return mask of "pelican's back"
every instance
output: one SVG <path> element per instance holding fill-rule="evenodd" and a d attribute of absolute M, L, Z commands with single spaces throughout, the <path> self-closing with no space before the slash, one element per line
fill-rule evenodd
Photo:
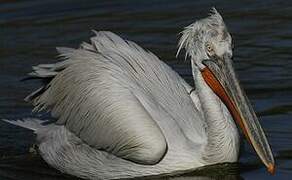
<path fill-rule="evenodd" d="M 35 107 L 35 111 L 47 110 L 51 111 L 52 116 L 57 119 L 56 123 L 58 127 L 51 134 L 42 132 L 42 136 L 52 136 L 53 141 L 46 139 L 40 148 L 43 156 L 50 164 L 66 172 L 72 171 L 72 157 L 60 154 L 68 152 L 83 157 L 92 155 L 94 160 L 101 163 L 103 167 L 97 165 L 85 165 L 97 168 L 96 173 L 106 178 L 106 172 L 101 173 L 102 167 L 104 171 L 111 171 L 114 177 L 122 176 L 122 174 L 155 174 L 154 172 L 162 169 L 166 172 L 180 168 L 185 169 L 181 164 L 168 164 L 172 162 L 183 162 L 187 164 L 193 162 L 189 153 L 196 145 L 200 145 L 206 143 L 205 125 L 195 105 L 187 92 L 188 85 L 180 76 L 153 54 L 144 50 L 136 44 L 130 41 L 126 41 L 111 32 L 97 32 L 95 37 L 91 38 L 91 43 L 83 43 L 79 49 L 62 48 L 58 49 L 64 60 L 54 64 L 36 66 L 31 76 L 48 79 L 51 81 L 27 97 Z M 58 164 L 65 163 L 71 163 L 70 168 L 60 168 Z M 66 151 L 52 152 L 68 145 Z M 80 149 L 76 148 L 76 141 L 83 144 Z M 179 158 L 174 157 L 178 151 L 182 151 Z M 146 164 L 156 164 L 158 167 L 151 167 Z M 121 174 L 114 174 L 113 170 Z M 115 163 L 114 167 L 109 163 Z M 51 145 L 51 148 L 44 148 Z M 109 179 L 111 175 L 107 174 Z"/>

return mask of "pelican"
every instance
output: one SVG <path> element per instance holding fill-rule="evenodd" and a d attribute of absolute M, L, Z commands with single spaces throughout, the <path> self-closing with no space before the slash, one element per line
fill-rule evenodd
<path fill-rule="evenodd" d="M 90 39 L 90 43 L 82 43 L 78 49 L 66 48 L 56 48 L 60 54 L 61 60 L 54 64 L 41 64 L 34 67 L 30 77 L 44 80 L 44 85 L 25 98 L 34 105 L 33 112 L 50 112 L 52 119 L 44 120 L 33 118 L 14 121 L 4 120 L 10 123 L 33 130 L 36 134 L 39 153 L 48 164 L 64 173 L 87 179 L 116 179 L 173 175 L 189 171 L 207 165 L 225 162 L 237 162 L 239 153 L 239 135 L 236 123 L 271 174 L 275 171 L 274 159 L 269 144 L 252 107 L 249 102 L 236 77 L 232 64 L 232 39 L 220 14 L 213 7 L 208 17 L 197 21 L 187 27 L 182 31 L 177 53 L 184 49 L 191 63 L 194 88 L 185 82 L 178 74 L 156 56 L 133 42 L 121 38 L 114 33 L 105 31 L 95 32 L 95 36 Z"/>

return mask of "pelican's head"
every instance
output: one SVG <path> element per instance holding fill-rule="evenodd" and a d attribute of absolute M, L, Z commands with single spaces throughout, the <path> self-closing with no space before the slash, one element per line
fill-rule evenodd
<path fill-rule="evenodd" d="M 209 17 L 200 20 L 185 28 L 180 39 L 178 53 L 183 47 L 186 51 L 186 56 L 190 56 L 192 63 L 192 67 L 199 70 L 206 83 L 227 107 L 233 118 L 241 129 L 249 142 L 253 147 L 262 161 L 266 166 L 270 173 L 274 173 L 275 169 L 274 159 L 269 145 L 256 115 L 246 95 L 240 86 L 232 65 L 232 40 L 230 35 L 228 32 L 221 15 L 213 8 Z"/>
<path fill-rule="evenodd" d="M 228 31 L 222 18 L 215 8 L 211 8 L 211 12 L 209 17 L 202 19 L 186 27 L 183 32 L 179 42 L 179 46 L 177 56 L 183 47 L 186 51 L 186 56 L 191 56 L 193 63 L 201 69 L 202 69 L 206 66 L 202 62 L 203 60 L 213 58 L 217 58 L 217 57 L 221 58 L 225 55 L 232 57 L 232 40 L 231 36 Z"/>

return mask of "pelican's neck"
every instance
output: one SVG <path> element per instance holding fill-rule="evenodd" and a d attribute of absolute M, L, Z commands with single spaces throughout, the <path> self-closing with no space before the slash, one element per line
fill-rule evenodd
<path fill-rule="evenodd" d="M 233 162 L 237 160 L 238 153 L 239 139 L 237 129 L 231 116 L 225 105 L 222 102 L 206 83 L 202 76 L 200 71 L 197 66 L 192 64 L 192 68 L 194 81 L 196 88 L 196 92 L 200 100 L 201 106 L 203 113 L 207 126 L 207 134 L 208 140 L 207 145 L 203 148 L 202 160 L 209 164 L 217 163 L 222 162 Z"/>

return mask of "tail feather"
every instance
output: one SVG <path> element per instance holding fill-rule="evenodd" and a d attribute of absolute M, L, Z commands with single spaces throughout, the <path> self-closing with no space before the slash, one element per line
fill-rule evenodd
<path fill-rule="evenodd" d="M 43 86 L 33 92 L 27 96 L 25 97 L 24 101 L 29 102 L 31 102 L 40 95 L 47 89 L 47 86 Z"/>
<path fill-rule="evenodd" d="M 33 130 L 35 132 L 39 129 L 45 126 L 45 125 L 48 121 L 41 120 L 36 118 L 24 118 L 26 119 L 18 120 L 14 120 L 16 121 L 12 120 L 2 119 L 1 120 L 10 124 L 11 124 L 22 127 L 28 129 Z"/>

